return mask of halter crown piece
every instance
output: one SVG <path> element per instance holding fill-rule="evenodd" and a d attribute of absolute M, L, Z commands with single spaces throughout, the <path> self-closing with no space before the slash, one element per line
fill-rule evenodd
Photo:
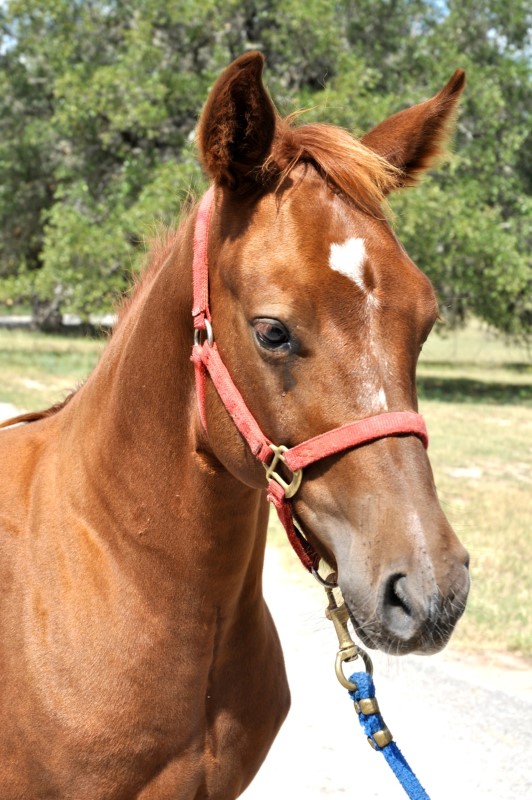
<path fill-rule="evenodd" d="M 203 426 L 207 429 L 205 410 L 205 383 L 209 375 L 228 413 L 253 454 L 266 468 L 268 500 L 273 503 L 291 544 L 305 567 L 310 571 L 317 569 L 319 556 L 295 525 L 289 500 L 297 491 L 301 483 L 303 469 L 319 460 L 357 446 L 389 436 L 410 434 L 418 437 L 424 446 L 428 447 L 428 433 L 422 416 L 413 411 L 387 412 L 350 423 L 314 437 L 291 448 L 273 444 L 261 430 L 224 365 L 214 339 L 209 305 L 208 258 L 209 228 L 214 206 L 214 189 L 212 185 L 201 200 L 195 224 L 193 270 L 193 315 L 195 334 L 191 359 L 195 365 L 196 389 L 200 416 Z M 292 472 L 292 478 L 287 480 L 286 471 Z M 283 466 L 280 472 L 279 461 Z"/>

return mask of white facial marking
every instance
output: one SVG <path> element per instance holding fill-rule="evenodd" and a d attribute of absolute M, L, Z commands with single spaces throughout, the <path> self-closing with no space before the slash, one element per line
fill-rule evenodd
<path fill-rule="evenodd" d="M 329 265 L 332 269 L 350 278 L 365 295 L 365 307 L 368 312 L 365 316 L 365 321 L 371 331 L 372 316 L 372 310 L 378 308 L 379 302 L 371 289 L 367 287 L 364 281 L 364 266 L 367 256 L 364 238 L 352 237 L 341 244 L 333 243 L 330 248 Z M 368 339 L 369 352 L 362 353 L 358 358 L 356 367 L 357 381 L 360 388 L 361 395 L 369 411 L 382 412 L 388 410 L 388 405 L 379 364 L 381 360 L 379 355 L 376 351 L 373 339 L 369 334 Z"/>
<path fill-rule="evenodd" d="M 341 244 L 332 244 L 330 249 L 329 266 L 334 270 L 350 278 L 362 291 L 367 292 L 367 288 L 364 283 L 363 276 L 363 265 L 366 258 L 365 239 L 354 237 Z"/>
<path fill-rule="evenodd" d="M 384 411 L 388 410 L 387 400 L 384 388 L 380 388 L 377 394 L 377 401 L 380 406 Z"/>

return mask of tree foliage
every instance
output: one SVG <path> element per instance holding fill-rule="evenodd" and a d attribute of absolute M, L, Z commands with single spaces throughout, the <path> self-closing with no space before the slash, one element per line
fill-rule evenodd
<path fill-rule="evenodd" d="M 501 330 L 520 335 L 530 332 L 532 171 L 530 5 L 524 0 L 451 0 L 447 3 L 397 0 L 201 0 L 9 0 L 0 11 L 0 299 L 29 298 L 42 319 L 68 309 L 85 317 L 108 310 L 142 260 L 143 243 L 155 223 L 174 224 L 188 191 L 200 192 L 205 183 L 196 162 L 193 139 L 198 113 L 217 74 L 230 61 L 248 48 L 262 49 L 267 59 L 269 88 L 283 112 L 310 106 L 307 118 L 322 119 L 362 132 L 392 113 L 434 93 L 459 65 L 466 69 L 469 83 L 458 122 L 454 155 L 419 188 L 396 196 L 397 231 L 413 258 L 431 277 L 440 295 L 443 313 L 455 324 L 472 312 Z"/>

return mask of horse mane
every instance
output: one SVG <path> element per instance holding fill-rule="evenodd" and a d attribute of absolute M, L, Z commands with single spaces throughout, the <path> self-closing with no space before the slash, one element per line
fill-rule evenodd
<path fill-rule="evenodd" d="M 276 171 L 281 183 L 299 163 L 311 163 L 333 187 L 356 206 L 373 217 L 381 218 L 388 211 L 385 201 L 388 194 L 400 184 L 402 172 L 398 168 L 369 148 L 344 128 L 324 123 L 314 123 L 297 126 L 293 123 L 302 112 L 296 112 L 283 119 L 278 119 L 273 149 L 263 168 L 266 174 Z"/>
<path fill-rule="evenodd" d="M 3 428 L 22 423 L 27 423 L 46 418 L 55 414 L 68 404 L 78 389 L 74 389 L 65 399 L 44 410 L 28 412 L 12 417 L 0 422 L 0 428 Z"/>
<path fill-rule="evenodd" d="M 167 229 L 155 236 L 147 244 L 146 249 L 145 268 L 141 270 L 139 274 L 134 274 L 130 289 L 118 302 L 116 311 L 117 319 L 113 327 L 113 334 L 123 319 L 138 302 L 140 296 L 141 297 L 153 282 L 173 248 L 178 237 L 179 227 L 172 229 Z M 80 385 L 69 393 L 66 398 L 43 410 L 24 413 L 0 422 L 0 428 L 8 427 L 20 423 L 28 423 L 44 419 L 54 415 L 63 409 L 80 389 Z M 187 198 L 184 205 L 188 207 L 192 205 L 192 198 Z M 184 214 L 180 216 L 182 222 Z"/>
<path fill-rule="evenodd" d="M 119 299 L 116 309 L 117 318 L 113 330 L 114 334 L 124 318 L 138 302 L 140 296 L 144 294 L 153 283 L 174 247 L 178 238 L 179 230 L 184 218 L 188 213 L 181 213 L 179 226 L 169 229 L 163 228 L 154 236 L 146 240 L 144 264 L 138 273 L 133 273 L 132 281 L 128 291 Z M 194 202 L 188 197 L 185 203 L 188 208 Z"/>

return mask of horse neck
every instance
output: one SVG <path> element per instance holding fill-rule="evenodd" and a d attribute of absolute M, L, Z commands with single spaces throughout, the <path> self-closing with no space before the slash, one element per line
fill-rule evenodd
<path fill-rule="evenodd" d="M 172 251 L 150 284 L 143 288 L 118 326 L 95 371 L 64 411 L 68 453 L 77 453 L 77 470 L 83 487 L 85 512 L 105 517 L 106 535 L 113 535 L 109 519 L 120 521 L 115 539 L 127 541 L 127 549 L 140 564 L 145 547 L 164 556 L 165 563 L 194 575 L 195 562 L 209 581 L 210 591 L 215 589 L 212 575 L 221 576 L 220 593 L 225 594 L 228 581 L 236 590 L 247 578 L 255 585 L 260 584 L 267 517 L 261 492 L 248 488 L 226 471 L 212 454 L 197 411 L 193 367 L 190 360 L 192 340 L 192 219 L 182 227 Z M 94 497 L 94 487 L 105 497 Z M 89 511 L 90 502 L 96 511 Z"/>

